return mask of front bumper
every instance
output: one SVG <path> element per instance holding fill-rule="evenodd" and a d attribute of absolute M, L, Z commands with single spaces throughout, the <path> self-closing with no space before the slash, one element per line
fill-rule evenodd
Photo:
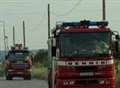
<path fill-rule="evenodd" d="M 21 70 L 9 69 L 7 70 L 7 74 L 8 74 L 12 76 L 21 76 L 19 77 L 24 76 L 31 75 L 31 69 Z"/>
<path fill-rule="evenodd" d="M 110 78 L 108 79 L 79 79 L 81 80 L 77 79 L 68 79 L 70 80 L 58 79 L 56 81 L 56 88 L 116 88 L 115 80 L 113 77 L 112 79 Z"/>

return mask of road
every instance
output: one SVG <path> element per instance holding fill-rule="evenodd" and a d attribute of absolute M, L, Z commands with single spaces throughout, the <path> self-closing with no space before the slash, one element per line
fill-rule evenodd
<path fill-rule="evenodd" d="M 47 85 L 47 81 L 43 80 L 38 80 L 34 79 L 29 81 L 28 79 L 28 81 L 20 79 L 15 79 L 11 81 L 7 81 L 3 78 L 0 78 L 0 88 L 48 88 Z"/>

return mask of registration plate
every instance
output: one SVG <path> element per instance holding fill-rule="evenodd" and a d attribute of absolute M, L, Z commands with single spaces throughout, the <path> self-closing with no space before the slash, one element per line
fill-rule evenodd
<path fill-rule="evenodd" d="M 93 72 L 82 72 L 81 71 L 80 76 L 93 76 L 94 75 Z"/>
<path fill-rule="evenodd" d="M 17 72 L 17 74 L 23 74 L 23 72 Z"/>

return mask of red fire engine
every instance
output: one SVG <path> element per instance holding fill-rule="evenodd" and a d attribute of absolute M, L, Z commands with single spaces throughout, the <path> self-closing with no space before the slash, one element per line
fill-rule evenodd
<path fill-rule="evenodd" d="M 16 46 L 11 48 L 11 50 L 9 50 L 8 54 L 5 59 L 5 75 L 7 80 L 12 80 L 13 77 L 22 77 L 27 80 L 30 80 L 31 79 L 31 75 L 32 61 L 32 56 L 30 54 L 29 50 L 27 48 L 23 48 L 21 44 L 16 44 Z"/>
<path fill-rule="evenodd" d="M 52 33 L 52 37 L 48 39 L 49 53 L 49 73 L 48 78 L 49 88 L 116 88 L 116 74 L 114 62 L 114 58 L 117 54 L 118 50 L 118 44 L 117 39 L 118 41 L 118 35 L 114 35 L 114 33 L 108 26 L 108 22 L 106 21 L 95 21 L 97 22 L 92 21 L 88 21 L 84 20 L 85 21 L 75 22 L 64 22 L 56 26 L 55 30 Z"/>

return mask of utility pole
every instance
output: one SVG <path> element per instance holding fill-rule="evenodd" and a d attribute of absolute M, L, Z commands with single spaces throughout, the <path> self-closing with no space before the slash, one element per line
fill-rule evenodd
<path fill-rule="evenodd" d="M 5 40 L 6 46 L 6 52 L 8 52 L 9 48 L 8 44 L 9 46 L 8 41 L 8 36 L 5 36 Z"/>
<path fill-rule="evenodd" d="M 48 40 L 50 37 L 50 4 L 48 4 Z"/>
<path fill-rule="evenodd" d="M 26 43 L 25 34 L 25 22 L 23 20 L 23 41 L 24 49 L 26 47 Z"/>
<path fill-rule="evenodd" d="M 55 64 L 54 60 L 56 59 L 51 58 L 52 60 L 52 69 L 51 67 L 52 73 L 52 88 L 55 88 L 55 65 L 53 64 Z M 48 4 L 48 38 L 49 40 L 51 35 L 50 34 L 50 4 Z M 50 49 L 51 54 L 52 52 L 51 51 L 53 50 Z"/>
<path fill-rule="evenodd" d="M 104 22 L 106 19 L 106 1 L 104 0 L 102 0 L 102 12 L 103 10 L 102 15 L 103 17 L 102 18 Z"/>
<path fill-rule="evenodd" d="M 3 31 L 4 43 L 4 50 L 5 52 L 4 59 L 7 53 L 6 52 L 6 44 L 5 35 L 6 37 L 5 28 L 5 21 L 1 21 L 0 19 L 0 23 L 4 24 L 3 25 Z"/>
<path fill-rule="evenodd" d="M 4 39 L 4 43 L 5 53 L 5 57 L 7 53 L 6 51 L 7 47 L 6 49 L 6 39 L 5 26 L 5 22 L 3 20 L 3 31 Z M 1 20 L 1 22 L 2 22 L 2 21 Z"/>
<path fill-rule="evenodd" d="M 15 46 L 15 27 L 13 25 L 13 46 Z"/>

